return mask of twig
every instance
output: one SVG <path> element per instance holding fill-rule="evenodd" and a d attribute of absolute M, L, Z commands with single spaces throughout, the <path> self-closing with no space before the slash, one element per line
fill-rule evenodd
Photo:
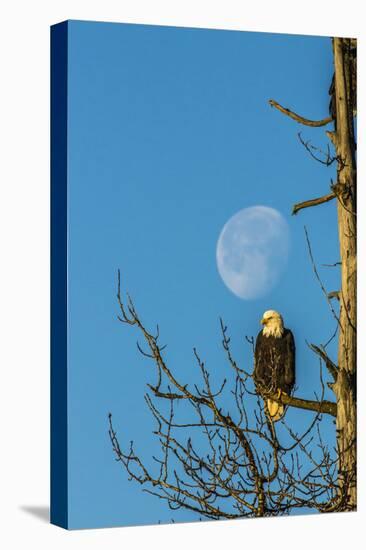
<path fill-rule="evenodd" d="M 330 151 L 329 144 L 327 144 L 327 151 L 326 153 L 321 149 L 311 145 L 310 141 L 304 141 L 299 131 L 298 136 L 300 142 L 305 148 L 313 159 L 328 167 L 334 162 L 339 159 L 336 157 L 331 155 Z M 324 156 L 325 160 L 318 157 L 313 151 L 317 151 Z"/>
<path fill-rule="evenodd" d="M 342 327 L 339 319 L 328 296 L 328 292 L 327 292 L 319 275 L 314 259 L 311 246 L 310 241 L 306 227 L 305 225 L 304 228 L 308 250 L 313 270 L 328 304 L 332 313 L 340 328 L 343 333 L 343 327 Z"/>
<path fill-rule="evenodd" d="M 324 349 L 322 349 L 314 344 L 309 343 L 308 346 L 324 361 L 328 370 L 332 376 L 335 382 L 337 380 L 338 372 L 338 368 L 328 356 L 326 353 Z"/>

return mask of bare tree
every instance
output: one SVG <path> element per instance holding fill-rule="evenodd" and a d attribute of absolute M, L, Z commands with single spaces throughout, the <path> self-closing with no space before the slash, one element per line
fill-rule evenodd
<path fill-rule="evenodd" d="M 356 185 L 356 163 L 355 159 L 356 145 L 354 127 L 354 117 L 356 113 L 356 76 L 357 48 L 356 39 L 342 38 L 333 38 L 334 62 L 334 76 L 330 90 L 331 96 L 330 110 L 331 117 L 318 122 L 309 121 L 282 107 L 274 101 L 269 102 L 281 111 L 302 124 L 310 126 L 325 126 L 334 119 L 334 131 L 326 131 L 327 135 L 335 149 L 335 154 L 332 158 L 328 149 L 324 159 L 316 158 L 329 166 L 333 161 L 337 161 L 337 181 L 331 184 L 331 193 L 295 205 L 292 212 L 297 213 L 302 209 L 319 205 L 333 199 L 337 199 L 338 225 L 341 275 L 340 290 L 328 298 L 338 297 L 340 312 L 337 319 L 339 329 L 338 344 L 338 364 L 332 374 L 334 379 L 332 387 L 337 403 L 337 437 L 339 460 L 339 484 L 347 488 L 348 506 L 352 509 L 356 508 L 356 377 L 357 271 L 356 264 L 357 260 L 356 247 L 357 242 Z M 302 141 L 314 158 L 314 148 Z"/>
<path fill-rule="evenodd" d="M 334 122 L 334 131 L 327 133 L 335 152 L 333 156 L 329 147 L 324 154 L 300 136 L 300 140 L 310 154 L 327 166 L 337 162 L 337 182 L 331 184 L 330 194 L 294 205 L 293 213 L 337 199 L 340 258 L 341 278 L 339 291 L 328 293 L 323 284 L 313 257 L 310 241 L 306 231 L 306 241 L 313 270 L 337 323 L 338 343 L 338 365 L 327 356 L 326 345 L 309 344 L 319 362 L 319 385 L 313 401 L 293 395 L 267 395 L 287 406 L 313 411 L 315 415 L 301 434 L 296 431 L 283 420 L 280 429 L 267 415 L 262 397 L 257 395 L 251 372 L 238 366 L 232 354 L 227 326 L 220 320 L 223 353 L 228 365 L 228 379 L 212 382 L 209 371 L 197 350 L 192 351 L 200 381 L 191 386 L 179 380 L 168 365 L 164 350 L 159 341 L 159 327 L 154 333 L 143 324 L 130 295 L 125 303 L 122 298 L 120 276 L 118 272 L 118 287 L 119 321 L 138 330 L 145 344 L 138 344 L 139 352 L 156 366 L 156 382 L 148 385 L 145 400 L 156 422 L 156 432 L 161 452 L 159 457 L 153 457 L 156 467 L 151 469 L 136 451 L 133 442 L 126 451 L 121 448 L 110 414 L 109 419 L 109 433 L 116 459 L 122 464 L 131 479 L 142 485 L 143 490 L 166 501 L 171 509 L 186 508 L 213 519 L 281 515 L 287 514 L 296 509 L 313 509 L 324 512 L 356 509 L 356 176 L 354 131 L 356 42 L 352 39 L 334 38 L 333 43 L 335 73 L 331 89 L 331 116 L 319 121 L 310 121 L 270 99 L 272 106 L 304 126 L 322 127 Z M 335 421 L 337 446 L 332 449 L 322 436 L 321 425 Z M 334 393 L 335 402 L 324 400 L 325 382 L 323 378 L 323 364 L 327 371 L 328 385 Z M 229 391 L 231 411 L 223 409 L 227 404 Z M 177 403 L 184 403 L 184 407 L 177 410 Z M 339 300 L 338 306 L 332 306 L 335 298 Z M 249 344 L 253 346 L 253 339 L 247 338 Z"/>

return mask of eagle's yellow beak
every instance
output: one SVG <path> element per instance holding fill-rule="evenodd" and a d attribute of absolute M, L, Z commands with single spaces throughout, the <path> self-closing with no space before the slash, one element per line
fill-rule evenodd
<path fill-rule="evenodd" d="M 267 323 L 267 320 L 263 318 L 262 318 L 260 322 L 263 326 L 264 325 Z"/>

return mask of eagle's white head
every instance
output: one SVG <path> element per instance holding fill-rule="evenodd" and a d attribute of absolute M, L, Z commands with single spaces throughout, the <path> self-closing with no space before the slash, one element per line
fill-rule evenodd
<path fill-rule="evenodd" d="M 274 310 L 269 310 L 264 312 L 263 316 L 260 322 L 264 326 L 263 331 L 263 335 L 267 337 L 272 336 L 278 338 L 282 337 L 284 331 L 284 327 L 283 320 L 281 314 Z"/>

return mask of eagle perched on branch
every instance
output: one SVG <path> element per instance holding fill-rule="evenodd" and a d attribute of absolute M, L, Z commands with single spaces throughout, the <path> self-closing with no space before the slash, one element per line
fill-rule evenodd
<path fill-rule="evenodd" d="M 262 315 L 261 323 L 264 327 L 259 333 L 256 340 L 255 353 L 254 381 L 258 393 L 263 396 L 266 404 L 267 413 L 273 421 L 278 421 L 283 417 L 285 408 L 283 404 L 277 402 L 267 397 L 268 394 L 276 394 L 279 398 L 283 393 L 289 395 L 294 387 L 295 381 L 295 346 L 293 334 L 290 330 L 284 327 L 282 316 L 277 311 L 269 310 Z"/>

